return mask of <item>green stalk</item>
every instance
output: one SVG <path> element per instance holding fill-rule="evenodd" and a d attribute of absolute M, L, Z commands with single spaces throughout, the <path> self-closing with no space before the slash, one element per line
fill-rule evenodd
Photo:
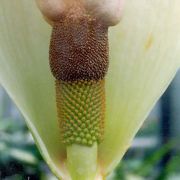
<path fill-rule="evenodd" d="M 97 177 L 98 172 L 97 159 L 97 143 L 93 143 L 95 144 L 92 146 L 86 146 L 74 144 L 69 146 L 67 146 L 67 165 L 71 175 L 72 179 L 73 180 L 93 180 L 97 179 L 100 180 L 103 178 Z"/>

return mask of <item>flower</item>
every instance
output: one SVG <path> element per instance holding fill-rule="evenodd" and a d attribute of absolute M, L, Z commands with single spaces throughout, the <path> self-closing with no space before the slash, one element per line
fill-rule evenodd
<path fill-rule="evenodd" d="M 111 172 L 120 160 L 130 145 L 133 138 L 153 106 L 165 90 L 177 71 L 180 65 L 180 0 L 169 1 L 151 0 L 153 1 L 126 0 L 122 19 L 118 26 L 112 27 L 109 32 L 110 46 L 110 64 L 109 71 L 106 78 L 106 107 L 105 130 L 104 141 L 97 146 L 98 151 L 97 153 L 99 172 L 100 175 L 104 176 Z M 66 164 L 66 147 L 60 140 L 55 100 L 54 80 L 50 72 L 48 60 L 48 50 L 51 27 L 43 21 L 34 1 L 15 0 L 11 2 L 7 0 L 0 0 L 0 21 L 1 25 L 0 32 L 0 82 L 20 109 L 26 120 L 28 126 L 44 158 L 54 173 L 59 177 L 66 179 L 70 178 Z M 92 149 L 87 149 L 82 147 L 78 150 L 85 155 L 85 159 L 89 160 L 89 165 L 94 164 L 94 161 L 89 155 Z M 81 158 L 77 162 L 77 158 L 71 160 L 81 164 Z M 71 154 L 73 153 L 73 149 L 69 149 Z"/>

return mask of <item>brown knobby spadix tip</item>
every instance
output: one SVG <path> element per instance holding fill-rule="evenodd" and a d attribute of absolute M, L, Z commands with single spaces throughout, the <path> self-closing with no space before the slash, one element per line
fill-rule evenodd
<path fill-rule="evenodd" d="M 51 38 L 50 49 L 50 64 L 52 72 L 54 76 L 57 80 L 67 81 L 86 80 L 99 80 L 104 78 L 108 68 L 108 48 L 107 27 L 99 22 L 98 20 L 87 15 L 85 15 L 77 19 L 74 19 L 70 17 L 64 17 L 61 21 L 54 24 Z"/>
<path fill-rule="evenodd" d="M 50 44 L 49 55 L 51 72 L 55 78 L 57 108 L 60 125 L 61 137 L 63 142 L 68 145 L 73 144 L 80 144 L 90 146 L 96 142 L 100 143 L 102 141 L 104 132 L 105 106 L 105 76 L 108 70 L 108 59 L 109 55 L 108 44 L 108 27 L 117 23 L 117 20 L 119 16 L 119 10 L 116 5 L 122 1 L 114 0 L 117 4 L 109 3 L 109 6 L 114 8 L 118 12 L 109 11 L 105 8 L 108 7 L 108 1 L 104 0 L 104 3 L 98 3 L 103 1 L 77 0 L 78 1 L 69 0 L 65 1 L 61 0 L 53 0 L 48 7 L 44 0 L 38 0 L 38 4 L 46 19 L 53 26 Z M 99 6 L 104 6 L 104 7 L 97 10 Z"/>

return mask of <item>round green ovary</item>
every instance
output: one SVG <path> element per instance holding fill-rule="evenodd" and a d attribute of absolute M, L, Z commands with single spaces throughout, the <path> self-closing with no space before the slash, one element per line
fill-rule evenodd
<path fill-rule="evenodd" d="M 104 128 L 105 99 L 104 84 L 104 80 L 96 81 L 82 81 L 66 82 L 56 80 L 56 87 L 57 105 L 58 113 L 62 135 L 62 139 L 64 143 L 68 145 L 71 144 L 79 144 L 91 146 L 95 142 L 100 142 L 102 139 Z"/>

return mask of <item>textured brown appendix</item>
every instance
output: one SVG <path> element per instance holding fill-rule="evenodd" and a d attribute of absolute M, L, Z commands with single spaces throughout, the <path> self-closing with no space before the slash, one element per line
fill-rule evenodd
<path fill-rule="evenodd" d="M 56 23 L 53 28 L 51 41 L 50 46 L 50 64 L 52 72 L 56 79 L 65 81 L 86 80 L 96 80 L 103 79 L 107 71 L 108 67 L 108 43 L 107 26 L 103 25 L 96 19 L 91 17 L 87 16 L 80 17 L 76 19 L 69 17 L 64 18 L 60 21 Z"/>
<path fill-rule="evenodd" d="M 60 128 L 63 142 L 68 145 L 73 143 L 87 145 L 91 145 L 95 142 L 99 142 L 103 139 L 105 108 L 105 100 L 104 79 L 108 69 L 108 27 L 99 20 L 83 12 L 82 12 L 75 16 L 74 11 L 59 19 L 54 23 L 51 38 L 49 55 L 51 71 L 56 80 L 56 96 L 58 116 L 60 123 Z"/>

